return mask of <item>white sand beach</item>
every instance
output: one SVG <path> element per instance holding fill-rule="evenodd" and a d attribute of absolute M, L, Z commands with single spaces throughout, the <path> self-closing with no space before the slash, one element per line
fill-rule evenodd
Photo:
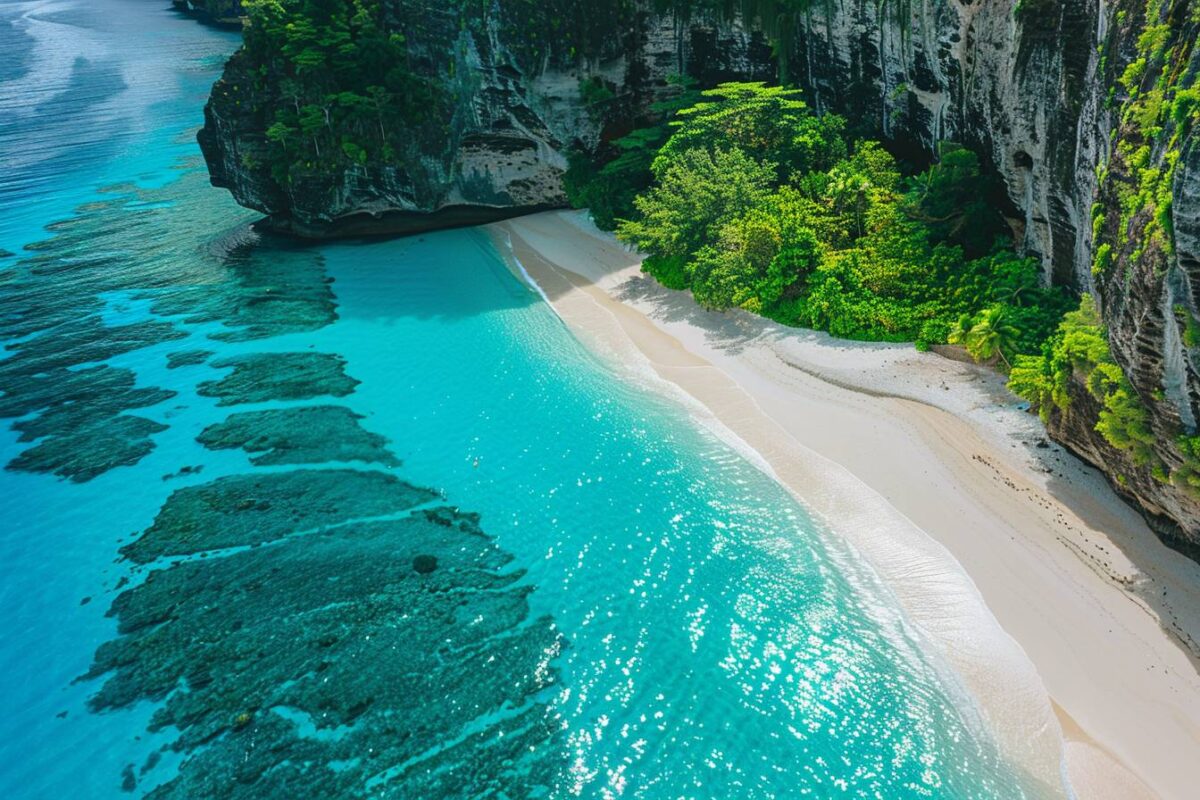
<path fill-rule="evenodd" d="M 1003 378 L 983 368 L 901 346 L 838 341 L 820 333 L 791 329 L 745 312 L 705 312 L 686 293 L 668 291 L 640 272 L 640 258 L 591 225 L 581 212 L 548 212 L 490 226 L 500 250 L 509 252 L 585 345 L 604 357 L 669 388 L 703 420 L 757 454 L 765 466 L 872 566 L 917 627 L 961 679 L 1006 752 L 1046 785 L 1056 784 L 1064 766 L 1078 798 L 1191 798 L 1200 786 L 1200 565 L 1166 548 L 1094 470 L 1046 439 L 1040 424 L 1003 387 Z"/>

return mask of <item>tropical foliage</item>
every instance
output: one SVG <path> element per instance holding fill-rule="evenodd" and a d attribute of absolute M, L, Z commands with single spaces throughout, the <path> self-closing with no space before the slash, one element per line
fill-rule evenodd
<path fill-rule="evenodd" d="M 823 329 L 842 337 L 890 341 L 914 341 L 923 346 L 951 341 L 963 344 L 974 357 L 1007 368 L 1019 353 L 1037 353 L 1067 307 L 1062 292 L 1041 288 L 1037 261 L 1019 257 L 1004 245 L 1004 222 L 987 202 L 988 190 L 974 153 L 954 145 L 943 146 L 936 165 L 908 178 L 896 161 L 878 142 L 849 142 L 841 116 L 812 114 L 796 90 L 751 83 L 730 83 L 702 93 L 684 93 L 690 104 L 677 103 L 665 124 L 637 131 L 615 144 L 621 155 L 597 169 L 574 171 L 573 198 L 593 208 L 599 223 L 616 227 L 619 237 L 648 254 L 643 268 L 669 287 L 690 289 L 701 304 L 716 309 L 739 307 L 794 325 Z"/>
<path fill-rule="evenodd" d="M 281 96 L 261 109 L 269 117 L 265 127 L 274 179 L 285 186 L 293 170 L 316 170 L 333 164 L 395 160 L 411 127 L 435 113 L 440 99 L 432 83 L 415 75 L 409 68 L 405 37 L 387 30 L 380 0 L 244 0 L 248 21 L 244 36 L 244 56 L 252 61 L 262 82 L 276 87 Z"/>
<path fill-rule="evenodd" d="M 1054 407 L 1065 413 L 1070 405 L 1069 384 L 1074 376 L 1101 405 L 1096 429 L 1113 447 L 1128 451 L 1136 464 L 1153 466 L 1155 437 L 1150 427 L 1149 415 L 1120 368 L 1113 360 L 1101 318 L 1090 295 L 1084 295 L 1077 310 L 1066 314 L 1054 335 L 1045 343 L 1041 354 L 1034 356 L 1018 356 L 1010 377 L 1009 387 L 1030 401 L 1046 420 Z"/>

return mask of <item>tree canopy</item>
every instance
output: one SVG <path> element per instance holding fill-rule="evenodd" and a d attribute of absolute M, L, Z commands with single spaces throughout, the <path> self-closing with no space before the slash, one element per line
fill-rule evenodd
<path fill-rule="evenodd" d="M 1008 369 L 1018 354 L 1035 354 L 1054 330 L 1068 302 L 1061 291 L 1042 288 L 1038 262 L 1016 255 L 1002 235 L 1007 226 L 987 200 L 987 184 L 974 153 L 956 145 L 945 144 L 930 169 L 906 176 L 892 155 L 876 141 L 849 141 L 842 117 L 813 114 L 796 90 L 753 83 L 730 83 L 688 97 L 691 105 L 675 106 L 665 124 L 631 134 L 616 144 L 622 154 L 580 182 L 575 197 L 597 203 L 605 210 L 600 222 L 616 228 L 619 237 L 646 252 L 645 269 L 669 287 L 690 289 L 701 304 L 716 309 L 739 307 L 791 324 L 827 330 L 842 337 L 890 341 L 915 341 L 921 346 L 950 342 L 962 344 L 975 358 Z M 639 191 L 614 196 L 606 177 L 638 174 Z"/>

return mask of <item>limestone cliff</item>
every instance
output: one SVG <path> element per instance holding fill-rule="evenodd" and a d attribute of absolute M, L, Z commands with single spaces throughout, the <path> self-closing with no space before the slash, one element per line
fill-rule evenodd
<path fill-rule="evenodd" d="M 1165 539 L 1194 554 L 1200 553 L 1200 486 L 1192 479 L 1198 467 L 1195 445 L 1200 406 L 1200 152 L 1193 124 L 1172 121 L 1162 108 L 1180 88 L 1195 87 L 1200 59 L 1194 45 L 1200 33 L 1200 3 L 1184 0 L 845 0 L 811 3 L 796 22 L 787 62 L 791 74 L 818 107 L 836 110 L 901 147 L 930 154 L 939 140 L 961 141 L 977 149 L 1006 184 L 1013 230 L 1025 250 L 1042 258 L 1049 281 L 1096 294 L 1109 334 L 1109 345 L 1145 414 L 1152 452 L 1138 456 L 1112 444 L 1095 429 L 1102 407 L 1076 375 L 1067 412 L 1052 411 L 1048 425 L 1053 436 L 1107 472 L 1117 489 L 1138 504 Z"/>
<path fill-rule="evenodd" d="M 706 83 L 748 77 L 772 80 L 776 71 L 767 40 L 736 22 L 698 14 L 684 24 L 671 15 L 652 12 L 650 3 L 599 2 L 583 4 L 560 0 L 529 6 L 517 3 L 472 4 L 471 11 L 433 0 L 383 0 L 386 27 L 404 37 L 412 70 L 435 85 L 442 105 L 434 118 L 411 127 L 403 150 L 387 160 L 348 161 L 336 168 L 293 169 L 284 182 L 268 166 L 263 96 L 280 88 L 261 78 L 264 68 L 243 49 L 230 60 L 223 77 L 214 87 L 200 140 L 214 184 L 229 188 L 241 204 L 265 212 L 276 227 L 301 235 L 400 232 L 478 222 L 519 211 L 567 204 L 561 180 L 571 148 L 592 149 L 605 137 L 624 133 L 668 87 L 671 75 L 686 73 Z"/>
<path fill-rule="evenodd" d="M 1152 443 L 1136 455 L 1095 430 L 1104 406 L 1075 375 L 1068 410 L 1050 413 L 1050 434 L 1102 469 L 1173 544 L 1200 554 L 1200 224 L 1200 147 L 1186 113 L 1173 123 L 1164 104 L 1197 89 L 1200 2 L 1193 0 L 814 0 L 810 2 L 681 3 L 548 0 L 537 5 L 501 0 L 463 10 L 429 0 L 384 0 L 387 27 L 404 35 L 413 69 L 439 87 L 443 99 L 435 120 L 414 128 L 393 158 L 296 169 L 283 181 L 267 167 L 264 108 L 286 100 L 264 66 L 241 52 L 231 60 L 208 105 L 201 141 L 215 185 L 229 187 L 241 203 L 266 213 L 275 226 L 305 235 L 407 231 L 463 223 L 565 202 L 561 179 L 571 148 L 589 149 L 628 130 L 666 89 L 668 76 L 684 72 L 708 84 L 721 79 L 772 79 L 778 70 L 805 89 L 813 106 L 843 113 L 865 134 L 884 137 L 900 150 L 927 156 L 945 139 L 972 145 L 1005 183 L 1008 216 L 1020 247 L 1042 258 L 1047 280 L 1095 295 L 1109 331 L 1109 348 L 1128 380 Z M 673 6 L 725 7 L 726 15 L 693 11 L 686 18 L 657 10 Z M 561 20 L 587 35 L 564 35 Z"/>

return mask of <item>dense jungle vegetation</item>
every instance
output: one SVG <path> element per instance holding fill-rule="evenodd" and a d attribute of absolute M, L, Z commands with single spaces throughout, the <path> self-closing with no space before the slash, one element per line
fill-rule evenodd
<path fill-rule="evenodd" d="M 294 171 L 317 170 L 351 162 L 361 164 L 396 160 L 411 129 L 425 120 L 438 118 L 443 100 L 434 83 L 411 70 L 405 36 L 388 29 L 380 0 L 244 0 L 243 7 L 248 19 L 244 35 L 244 54 L 254 65 L 259 86 L 255 96 L 265 98 L 262 87 L 276 86 L 279 94 L 258 111 L 266 116 L 265 127 L 271 171 L 276 181 L 285 186 Z"/>
<path fill-rule="evenodd" d="M 796 90 L 733 82 L 705 92 L 681 90 L 676 100 L 658 107 L 664 121 L 618 140 L 598 158 L 576 157 L 566 179 L 574 203 L 590 208 L 597 223 L 647 254 L 643 269 L 671 288 L 689 289 L 700 304 L 713 309 L 742 308 L 786 324 L 823 330 L 844 338 L 915 343 L 921 349 L 940 343 L 961 344 L 973 358 L 1009 373 L 1009 386 L 1044 416 L 1069 410 L 1071 380 L 1078 377 L 1101 406 L 1096 431 L 1160 480 L 1200 494 L 1200 437 L 1180 435 L 1178 444 L 1186 463 L 1171 470 L 1156 457 L 1149 411 L 1112 356 L 1102 319 L 1089 294 L 1079 298 L 1043 285 L 1038 261 L 1017 255 L 975 153 L 957 145 L 943 144 L 929 169 L 906 172 L 879 142 L 851 139 L 841 116 L 812 114 Z M 1158 170 L 1143 167 L 1142 194 L 1121 198 L 1118 238 L 1134 215 L 1152 201 L 1159 206 L 1146 243 L 1169 247 L 1169 184 Z M 1176 91 L 1172 105 L 1155 99 L 1145 138 L 1160 130 L 1164 118 L 1196 115 L 1192 94 Z M 1100 233 L 1104 215 L 1097 214 L 1097 276 L 1110 269 L 1113 248 Z M 1143 101 L 1136 95 L 1124 113 L 1136 122 Z M 1143 165 L 1149 150 L 1145 145 L 1132 161 Z"/>
<path fill-rule="evenodd" d="M 639 130 L 615 143 L 616 157 L 599 164 L 579 157 L 567 177 L 575 202 L 590 207 L 598 223 L 648 254 L 644 269 L 670 288 L 689 288 L 701 305 L 716 309 L 739 307 L 791 325 L 820 329 L 841 337 L 885 341 L 914 341 L 920 346 L 959 342 L 976 358 L 1008 369 L 1018 355 L 1038 353 L 1071 303 L 1063 291 L 1040 286 L 1040 264 L 1011 250 L 1006 224 L 988 200 L 990 189 L 974 153 L 956 145 L 943 145 L 933 167 L 908 176 L 879 142 L 850 140 L 841 116 L 812 114 L 796 90 L 733 82 L 705 92 L 681 91 L 680 100 L 661 109 L 671 119 L 658 126 Z"/>

